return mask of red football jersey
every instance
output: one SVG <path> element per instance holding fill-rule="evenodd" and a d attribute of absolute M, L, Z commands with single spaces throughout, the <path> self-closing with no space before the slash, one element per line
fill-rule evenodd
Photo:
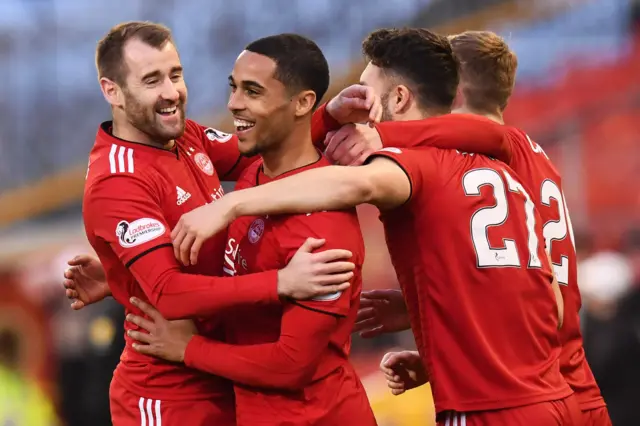
<path fill-rule="evenodd" d="M 201 260 L 196 266 L 184 267 L 178 264 L 173 254 L 170 233 L 183 213 L 221 198 L 223 192 L 216 169 L 229 173 L 240 164 L 237 143 L 231 136 L 202 127 L 187 119 L 185 135 L 178 139 L 172 151 L 123 140 L 111 135 L 111 122 L 100 125 L 90 157 L 83 203 L 83 215 L 87 237 L 98 255 L 105 269 L 109 285 L 115 299 L 125 307 L 127 313 L 142 314 L 128 302 L 132 295 L 151 302 L 169 319 L 191 317 L 205 318 L 222 308 L 240 303 L 278 302 L 275 270 L 263 275 L 264 287 L 235 291 L 251 279 L 240 281 L 212 277 L 221 276 L 226 235 L 216 235 L 203 246 Z M 171 400 L 212 397 L 218 395 L 232 397 L 230 383 L 223 379 L 201 373 L 178 365 L 142 355 L 130 348 L 131 340 L 126 336 L 126 345 L 114 377 L 136 394 L 150 398 Z M 200 332 L 211 337 L 220 337 L 224 334 L 221 325 L 213 320 L 200 320 Z M 126 321 L 125 330 L 136 327 Z"/>
<path fill-rule="evenodd" d="M 561 361 L 561 370 L 566 380 L 574 391 L 583 411 L 606 405 L 585 356 L 581 331 L 579 313 L 581 306 L 581 298 L 577 281 L 577 263 L 573 230 L 563 191 L 562 178 L 541 147 L 530 139 L 522 130 L 507 126 L 510 158 L 509 165 L 521 176 L 526 176 L 526 182 L 532 190 L 531 196 L 542 219 L 542 227 L 546 245 L 550 252 L 554 270 L 562 292 L 565 306 L 563 326 L 560 330 L 560 339 L 562 344 Z"/>
<path fill-rule="evenodd" d="M 232 345 L 215 351 L 220 359 L 213 360 L 204 346 L 196 349 L 191 344 L 186 355 L 187 365 L 211 371 L 206 362 L 219 368 L 228 363 L 226 375 L 235 381 L 237 425 L 273 424 L 274 417 L 280 424 L 301 425 L 331 425 L 342 424 L 375 425 L 375 420 L 364 389 L 348 359 L 351 342 L 350 335 L 357 313 L 361 288 L 361 270 L 364 259 L 364 245 L 355 209 L 347 211 L 334 211 L 297 215 L 243 217 L 236 220 L 230 225 L 226 253 L 225 272 L 231 275 L 245 275 L 285 266 L 308 237 L 327 239 L 322 249 L 341 248 L 350 250 L 357 268 L 351 287 L 347 291 L 307 301 L 288 301 L 279 306 L 237 308 L 225 318 L 227 332 L 226 341 Z M 243 189 L 268 182 L 260 160 L 245 172 L 238 182 L 236 189 Z M 328 161 L 321 157 L 318 162 L 283 174 L 280 178 L 312 168 L 328 165 Z M 280 348 L 273 342 L 278 342 L 286 348 Z M 262 282 L 256 281 L 255 286 L 263 286 Z M 233 359 L 237 360 L 236 365 L 230 365 Z M 252 357 L 249 351 L 256 347 Z M 303 380 L 292 378 L 306 376 Z"/>
<path fill-rule="evenodd" d="M 526 187 L 531 189 L 530 195 L 541 217 L 546 246 L 550 252 L 555 272 L 563 295 L 565 308 L 563 326 L 559 332 L 562 345 L 561 370 L 566 380 L 575 392 L 583 410 L 606 406 L 585 356 L 580 326 L 579 311 L 582 305 L 577 280 L 577 264 L 571 222 L 564 195 L 561 176 L 539 145 L 534 142 L 521 130 L 508 126 L 503 126 L 484 117 L 464 114 L 452 114 L 420 121 L 380 123 L 377 127 L 385 146 L 409 147 L 424 146 L 433 146 L 441 148 L 453 148 L 495 156 L 509 165 L 518 175 Z M 479 132 L 481 122 L 505 131 L 505 138 L 487 137 L 485 131 Z M 467 138 L 465 143 L 443 136 L 450 133 L 451 124 L 464 135 L 475 135 Z"/>
<path fill-rule="evenodd" d="M 560 374 L 557 305 L 551 286 L 552 274 L 544 249 L 540 219 L 526 190 L 516 179 L 515 173 L 502 163 L 484 156 L 432 148 L 397 149 L 387 147 L 373 155 L 388 157 L 401 166 L 411 181 L 411 197 L 404 206 L 381 214 L 390 255 L 406 300 L 417 345 L 430 377 L 437 412 L 452 410 L 461 412 L 501 409 L 563 398 L 573 393 Z"/>

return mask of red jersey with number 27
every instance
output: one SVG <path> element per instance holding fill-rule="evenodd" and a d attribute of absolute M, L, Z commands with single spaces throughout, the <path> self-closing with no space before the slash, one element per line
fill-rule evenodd
<path fill-rule="evenodd" d="M 386 147 L 372 155 L 388 157 L 404 170 L 411 182 L 411 196 L 405 205 L 381 214 L 391 258 L 406 300 L 417 345 L 430 377 L 437 412 L 449 410 L 461 412 L 500 409 L 560 399 L 573 393 L 560 373 L 557 305 L 551 286 L 551 269 L 545 253 L 540 218 L 528 193 L 508 166 L 489 157 L 433 148 L 398 149 Z"/>

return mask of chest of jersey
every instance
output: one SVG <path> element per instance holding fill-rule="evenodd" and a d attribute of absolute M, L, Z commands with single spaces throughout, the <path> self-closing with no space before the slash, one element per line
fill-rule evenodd
<path fill-rule="evenodd" d="M 269 270 L 283 268 L 285 260 L 280 252 L 277 239 L 277 225 L 267 217 L 254 217 L 242 217 L 233 222 L 229 229 L 225 255 L 225 261 L 224 272 L 229 275 L 244 275 Z M 282 305 L 236 308 L 229 319 L 227 330 L 227 340 L 236 344 L 256 344 L 277 341 L 279 337 L 282 312 Z M 264 285 L 260 281 L 254 285 Z"/>
<path fill-rule="evenodd" d="M 165 156 L 158 162 L 157 167 L 160 182 L 156 182 L 160 188 L 161 203 L 167 224 L 173 229 L 182 215 L 202 206 L 216 201 L 221 198 L 224 194 L 219 178 L 209 157 L 203 152 L 195 147 L 185 143 L 178 146 L 177 156 Z M 226 237 L 224 233 L 215 236 L 207 241 L 202 247 L 198 264 L 184 268 L 186 272 L 213 275 L 220 275 Z"/>

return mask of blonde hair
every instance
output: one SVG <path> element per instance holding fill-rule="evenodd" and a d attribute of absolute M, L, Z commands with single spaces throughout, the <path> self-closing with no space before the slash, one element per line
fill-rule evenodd
<path fill-rule="evenodd" d="M 462 90 L 467 104 L 471 108 L 483 111 L 490 111 L 496 108 L 504 110 L 512 93 L 515 83 L 515 77 L 518 63 L 516 55 L 509 47 L 502 37 L 490 31 L 467 31 L 460 34 L 448 36 L 454 52 L 460 62 Z"/>

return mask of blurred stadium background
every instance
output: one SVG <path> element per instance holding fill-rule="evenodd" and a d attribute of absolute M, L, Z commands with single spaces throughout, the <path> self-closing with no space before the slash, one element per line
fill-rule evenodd
<path fill-rule="evenodd" d="M 640 2 L 631 0 L 315 0 L 241 0 L 233 2 L 198 0 L 116 0 L 93 2 L 73 0 L 1 0 L 0 5 L 0 57 L 2 61 L 0 94 L 0 426 L 109 425 L 107 388 L 122 345 L 122 309 L 111 300 L 78 312 L 71 312 L 60 285 L 67 258 L 90 249 L 84 237 L 80 209 L 86 161 L 98 123 L 109 118 L 109 111 L 97 87 L 93 60 L 95 43 L 112 25 L 125 20 L 154 20 L 173 28 L 185 69 L 190 92 L 189 115 L 204 123 L 230 130 L 225 108 L 228 70 L 245 43 L 262 36 L 280 32 L 298 32 L 316 39 L 328 56 L 332 70 L 332 93 L 358 78 L 363 65 L 358 45 L 366 33 L 380 26 L 425 26 L 448 34 L 469 29 L 492 29 L 505 37 L 520 58 L 517 88 L 507 115 L 508 122 L 526 129 L 541 145 L 564 174 L 566 195 L 571 210 L 581 264 L 581 285 L 584 299 L 583 322 L 588 357 L 601 386 L 616 426 L 640 426 L 640 250 Z M 355 338 L 353 360 L 361 372 L 381 426 L 433 425 L 433 410 L 428 387 L 399 397 L 390 396 L 376 370 L 381 355 L 390 348 L 414 346 L 408 333 L 367 341 Z M 374 209 L 360 209 L 367 242 L 366 288 L 385 288 L 397 286 Z"/>

